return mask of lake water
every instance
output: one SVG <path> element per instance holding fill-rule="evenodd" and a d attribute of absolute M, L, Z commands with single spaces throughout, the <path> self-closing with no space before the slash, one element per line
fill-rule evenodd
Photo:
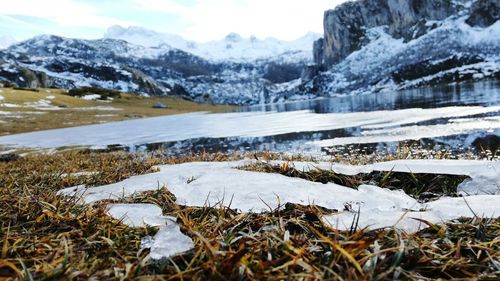
<path fill-rule="evenodd" d="M 305 153 L 325 153 L 342 151 L 346 149 L 366 152 L 391 150 L 404 142 L 440 149 L 462 150 L 467 149 L 498 149 L 500 136 L 500 81 L 495 81 L 417 89 L 397 92 L 383 92 L 352 96 L 344 96 L 307 101 L 255 106 L 241 109 L 237 112 L 219 114 L 197 113 L 150 118 L 72 128 L 53 130 L 0 137 L 0 145 L 18 148 L 51 148 L 65 146 L 89 146 L 94 147 L 121 146 L 133 151 L 162 149 L 171 154 L 202 151 L 215 152 L 262 150 L 282 151 Z"/>

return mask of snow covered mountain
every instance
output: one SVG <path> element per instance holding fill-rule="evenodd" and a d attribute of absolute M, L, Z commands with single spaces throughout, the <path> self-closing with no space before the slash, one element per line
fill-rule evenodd
<path fill-rule="evenodd" d="M 309 72 L 303 88 L 320 95 L 328 95 L 365 92 L 365 91 L 396 90 L 443 83 L 488 79 L 500 79 L 500 0 L 457 0 L 453 1 L 417 0 L 392 1 L 388 0 L 361 0 L 343 4 L 332 10 L 326 12 L 324 20 L 325 37 L 315 42 L 314 55 L 316 65 L 308 67 Z"/>
<path fill-rule="evenodd" d="M 10 36 L 4 36 L 0 37 L 0 51 L 1 49 L 5 49 L 7 48 L 15 43 L 16 43 L 16 39 Z"/>
<path fill-rule="evenodd" d="M 0 79 L 22 87 L 48 87 L 71 88 L 86 86 L 92 86 L 130 92 L 134 92 L 144 95 L 174 95 L 200 102 L 208 102 L 243 105 L 269 101 L 296 84 L 306 63 L 304 62 L 287 63 L 285 58 L 278 56 L 271 60 L 259 60 L 248 63 L 230 62 L 213 62 L 169 46 L 147 47 L 132 44 L 122 40 L 111 39 L 89 40 L 73 39 L 47 35 L 42 35 L 14 45 L 0 52 Z"/>
<path fill-rule="evenodd" d="M 161 48 L 167 46 L 173 47 L 209 60 L 214 61 L 250 62 L 257 60 L 269 59 L 278 56 L 286 57 L 287 61 L 311 61 L 313 42 L 321 37 L 321 34 L 309 33 L 298 39 L 293 41 L 284 41 L 273 38 L 259 39 L 253 36 L 249 38 L 244 38 L 235 33 L 228 34 L 224 39 L 217 41 L 212 41 L 203 43 L 199 42 L 189 41 L 177 35 L 161 33 L 143 28 L 139 27 L 132 27 L 124 28 L 120 26 L 111 26 L 103 37 L 105 38 L 123 40 L 136 45 L 150 47 Z"/>
<path fill-rule="evenodd" d="M 133 27 L 127 29 L 116 26 L 109 29 L 104 39 L 94 40 L 73 39 L 47 35 L 40 36 L 13 45 L 0 51 L 0 80 L 24 87 L 52 87 L 71 88 L 83 86 L 94 86 L 147 95 L 173 95 L 196 101 L 241 105 L 267 103 L 370 91 L 395 90 L 444 83 L 490 79 L 500 79 L 500 0 L 360 0 L 347 2 L 332 10 L 326 11 L 324 18 L 325 35 L 314 42 L 318 35 L 311 34 L 292 42 L 269 39 L 243 38 L 233 33 L 220 41 L 201 43 L 187 41 L 180 37 Z"/>

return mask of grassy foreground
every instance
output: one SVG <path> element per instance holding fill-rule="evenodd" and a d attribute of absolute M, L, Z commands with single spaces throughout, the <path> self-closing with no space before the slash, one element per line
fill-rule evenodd
<path fill-rule="evenodd" d="M 54 195 L 59 189 L 79 184 L 96 185 L 117 182 L 129 176 L 151 172 L 153 165 L 194 161 L 222 161 L 240 159 L 241 155 L 204 154 L 171 159 L 160 154 L 140 155 L 121 153 L 95 153 L 87 151 L 73 151 L 49 155 L 39 154 L 0 164 L 0 262 L 0 279 L 25 280 L 184 280 L 322 280 L 386 280 L 390 279 L 423 280 L 436 278 L 497 280 L 500 276 L 500 220 L 466 219 L 445 225 L 435 226 L 415 234 L 406 234 L 392 229 L 371 231 L 355 230 L 349 232 L 337 231 L 324 224 L 320 217 L 330 211 L 316 206 L 286 205 L 283 209 L 261 214 L 238 213 L 231 209 L 214 207 L 199 208 L 183 207 L 175 204 L 175 197 L 165 189 L 126 198 L 122 202 L 154 203 L 161 207 L 165 214 L 176 216 L 184 232 L 194 240 L 195 250 L 162 262 L 153 262 L 147 258 L 148 250 L 140 251 L 141 238 L 156 233 L 156 228 L 130 228 L 106 216 L 106 201 L 84 206 Z M 97 170 L 100 173 L 82 177 L 62 176 L 62 174 Z M 263 153 L 254 156 L 263 160 L 280 158 L 279 156 Z"/>
<path fill-rule="evenodd" d="M 178 98 L 167 97 L 153 98 L 146 98 L 131 94 L 123 94 L 119 97 L 109 102 L 87 100 L 67 95 L 65 90 L 53 89 L 38 89 L 38 91 L 18 90 L 11 88 L 0 88 L 0 109 L 0 113 L 4 112 L 8 114 L 0 114 L 0 135 L 14 134 L 19 133 L 43 130 L 78 126 L 139 118 L 193 112 L 198 111 L 221 112 L 230 111 L 236 107 L 219 105 L 199 104 Z M 42 100 L 50 101 L 51 108 L 45 109 L 36 105 Z M 165 104 L 169 108 L 161 109 L 151 107 L 158 102 Z M 11 106 L 1 106 L 6 104 Z"/>

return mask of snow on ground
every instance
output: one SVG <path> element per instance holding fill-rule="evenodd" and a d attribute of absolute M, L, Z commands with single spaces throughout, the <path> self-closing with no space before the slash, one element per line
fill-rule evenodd
<path fill-rule="evenodd" d="M 97 94 L 92 94 L 88 95 L 85 95 L 79 98 L 86 100 L 96 100 L 101 98 L 101 95 Z"/>
<path fill-rule="evenodd" d="M 52 105 L 52 101 L 49 99 L 42 99 L 36 102 L 31 102 L 33 103 L 28 102 L 24 103 L 25 107 L 31 108 L 39 110 L 49 111 L 58 110 L 62 110 L 63 108 L 56 106 Z"/>
<path fill-rule="evenodd" d="M 38 112 L 26 111 L 22 112 L 6 111 L 0 111 L 0 117 L 10 119 L 18 119 L 23 118 L 29 115 L 39 115 L 46 114 L 46 112 Z"/>
<path fill-rule="evenodd" d="M 377 137 L 387 136 L 391 140 L 408 139 L 418 139 L 430 136 L 445 136 L 462 132 L 486 131 L 500 127 L 500 122 L 494 117 L 473 119 L 469 122 L 457 122 L 459 118 L 484 114 L 500 112 L 500 106 L 483 107 L 479 106 L 458 106 L 440 108 L 424 109 L 417 108 L 389 111 L 382 111 L 318 114 L 308 111 L 274 112 L 246 112 L 215 114 L 195 113 L 166 116 L 95 125 L 29 133 L 0 137 L 0 145 L 11 145 L 17 147 L 44 148 L 52 148 L 64 146 L 86 146 L 101 147 L 113 144 L 119 144 L 127 146 L 140 145 L 149 143 L 170 142 L 199 138 L 248 137 L 257 137 L 270 136 L 291 133 L 320 131 L 360 127 L 362 142 L 372 142 Z M 454 118 L 452 123 L 445 121 L 443 126 L 427 126 L 423 125 L 397 128 L 397 126 L 406 126 L 421 122 L 431 121 L 442 118 Z M 313 143 L 313 145 L 332 145 L 325 141 L 325 143 Z M 370 133 L 364 138 L 363 134 L 368 134 L 372 131 L 380 134 Z M 97 107 L 98 110 L 104 110 L 104 107 Z M 118 110 L 113 107 L 108 110 Z M 357 139 L 347 139 L 352 142 Z"/>
<path fill-rule="evenodd" d="M 0 107 L 13 108 L 20 107 L 19 105 L 7 103 L 2 103 L 1 102 Z"/>
<path fill-rule="evenodd" d="M 4 97 L 0 95 L 0 101 L 6 99 Z M 0 89 L 0 91 L 1 91 L 1 90 Z"/>
<path fill-rule="evenodd" d="M 234 168 L 255 162 L 250 160 L 245 161 L 227 162 L 191 163 L 159 166 L 159 172 L 130 178 L 118 183 L 97 187 L 86 188 L 82 186 L 73 187 L 60 191 L 61 195 L 77 196 L 84 204 L 107 199 L 117 199 L 137 193 L 154 190 L 164 186 L 175 195 L 178 204 L 189 206 L 224 206 L 238 209 L 244 212 L 262 212 L 282 206 L 288 202 L 306 205 L 312 204 L 339 211 L 325 217 L 325 220 L 338 229 L 346 230 L 350 228 L 354 217 L 360 210 L 359 227 L 366 228 L 396 227 L 411 232 L 417 231 L 428 226 L 413 218 L 423 219 L 435 224 L 461 217 L 474 217 L 473 211 L 479 216 L 490 217 L 500 216 L 500 195 L 473 195 L 455 198 L 444 197 L 429 203 L 420 203 L 400 190 L 390 190 L 371 185 L 360 185 L 358 190 L 331 183 L 325 184 L 274 174 L 244 171 Z M 484 182 L 498 184 L 500 173 L 500 166 L 498 162 L 452 160 L 448 161 L 408 160 L 404 161 L 380 163 L 368 166 L 347 166 L 335 165 L 336 169 L 351 174 L 372 169 L 434 173 L 466 174 L 475 179 L 481 178 L 480 182 L 470 184 L 469 188 L 481 188 L 476 185 Z M 297 166 L 311 164 L 296 162 Z"/>
<path fill-rule="evenodd" d="M 98 118 L 111 117 L 115 117 L 119 115 L 116 114 L 98 114 L 94 116 Z"/>
<path fill-rule="evenodd" d="M 150 248 L 150 257 L 157 260 L 162 258 L 166 258 L 188 251 L 194 247 L 192 240 L 181 232 L 175 218 L 162 215 L 162 211 L 160 207 L 152 204 L 112 204 L 108 206 L 108 214 L 112 217 L 131 227 L 157 226 L 161 227 L 154 237 L 146 237 L 142 239 L 141 249 Z"/>
<path fill-rule="evenodd" d="M 105 111 L 119 111 L 123 110 L 123 109 L 110 106 L 96 106 L 94 107 L 88 107 L 70 108 L 72 109 L 70 110 L 92 111 L 90 110 Z"/>

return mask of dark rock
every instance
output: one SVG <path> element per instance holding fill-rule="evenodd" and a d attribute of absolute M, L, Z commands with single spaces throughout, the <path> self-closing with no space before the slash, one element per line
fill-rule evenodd
<path fill-rule="evenodd" d="M 5 154 L 0 154 L 0 162 L 10 162 L 18 160 L 21 157 L 17 154 L 9 153 Z"/>
<path fill-rule="evenodd" d="M 155 103 L 152 107 L 154 108 L 163 109 L 168 108 L 168 106 L 160 102 Z"/>
<path fill-rule="evenodd" d="M 313 65 L 309 65 L 305 67 L 304 68 L 301 75 L 301 79 L 303 83 L 306 83 L 310 81 L 315 77 L 322 71 L 323 71 L 323 67 L 320 65 L 317 64 Z"/>
<path fill-rule="evenodd" d="M 323 38 L 319 38 L 321 39 L 316 40 L 313 45 L 313 59 L 314 63 L 318 65 L 322 65 L 324 62 L 323 63 L 324 53 L 324 46 L 325 42 Z"/>
<path fill-rule="evenodd" d="M 407 80 L 414 80 L 422 77 L 436 74 L 440 72 L 459 67 L 472 64 L 478 63 L 483 61 L 482 57 L 474 56 L 458 56 L 456 55 L 449 58 L 439 61 L 441 62 L 436 63 L 430 60 L 425 60 L 416 64 L 413 64 L 405 66 L 393 73 L 392 76 L 393 80 L 397 83 L 403 82 Z M 448 82 L 460 82 L 455 80 L 447 81 Z"/>
<path fill-rule="evenodd" d="M 117 91 L 106 89 L 95 87 L 83 87 L 81 88 L 70 89 L 68 92 L 69 97 L 70 96 L 77 97 L 82 97 L 86 95 L 98 95 L 102 96 L 99 99 L 105 100 L 109 98 L 119 98 L 121 97 L 121 93 Z"/>
<path fill-rule="evenodd" d="M 486 135 L 488 136 L 478 138 L 474 140 L 473 145 L 477 150 L 482 151 L 488 150 L 494 153 L 498 151 L 500 148 L 500 137 L 496 135 Z"/>
<path fill-rule="evenodd" d="M 266 66 L 266 72 L 264 73 L 263 78 L 271 82 L 276 83 L 283 83 L 291 81 L 297 79 L 301 77 L 301 73 L 304 66 L 302 64 L 282 63 L 278 63 L 272 62 Z"/>
<path fill-rule="evenodd" d="M 487 27 L 493 24 L 500 19 L 500 0 L 479 0 L 474 2 L 471 8 L 471 12 L 469 17 L 465 22 L 471 26 Z"/>

